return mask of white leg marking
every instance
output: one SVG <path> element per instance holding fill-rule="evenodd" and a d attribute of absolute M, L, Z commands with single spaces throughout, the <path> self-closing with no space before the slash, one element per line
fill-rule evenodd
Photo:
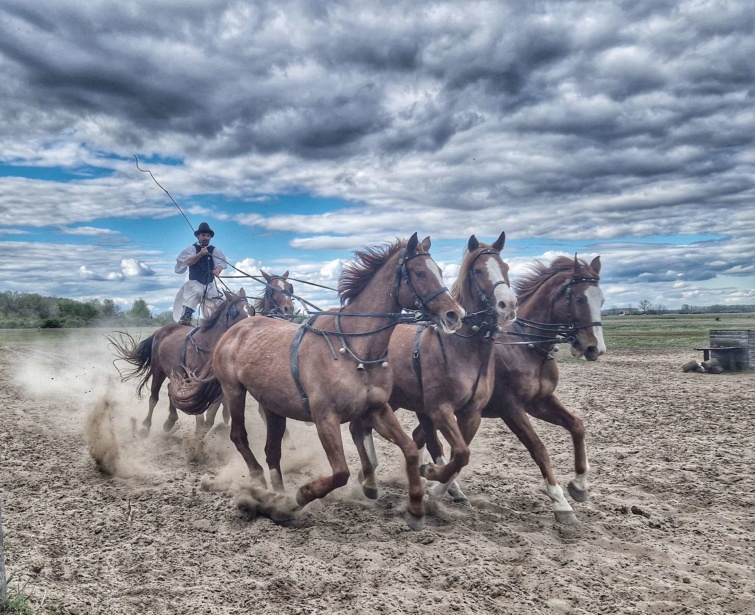
<path fill-rule="evenodd" d="M 546 493 L 553 503 L 553 507 L 554 511 L 573 511 L 572 507 L 569 504 L 565 497 L 562 489 L 560 485 L 551 486 L 546 479 L 545 483 Z"/>
<path fill-rule="evenodd" d="M 371 432 L 364 436 L 364 444 L 368 458 L 370 462 L 373 467 L 373 470 L 377 468 L 379 464 L 376 452 L 373 438 Z"/>
<path fill-rule="evenodd" d="M 589 462 L 586 458 L 586 469 L 584 473 L 579 474 L 575 473 L 575 475 L 571 482 L 578 490 L 587 492 L 589 488 L 588 473 L 589 475 L 590 466 Z"/>

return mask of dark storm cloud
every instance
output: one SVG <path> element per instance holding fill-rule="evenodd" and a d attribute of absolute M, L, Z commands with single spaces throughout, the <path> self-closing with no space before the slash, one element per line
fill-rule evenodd
<path fill-rule="evenodd" d="M 149 205 L 148 190 L 125 169 L 133 151 L 185 161 L 183 166 L 162 166 L 160 176 L 189 194 L 218 193 L 246 198 L 298 191 L 359 204 L 341 216 L 239 215 L 240 224 L 301 233 L 292 245 L 343 246 L 352 238 L 380 237 L 398 229 L 424 227 L 435 236 L 455 238 L 503 225 L 510 238 L 552 238 L 605 243 L 605 253 L 630 259 L 615 266 L 615 277 L 669 284 L 748 275 L 755 225 L 749 212 L 755 199 L 753 176 L 755 7 L 747 1 L 698 2 L 681 0 L 497 2 L 320 2 L 300 0 L 248 3 L 214 0 L 199 3 L 5 0 L 0 11 L 0 95 L 4 120 L 0 127 L 0 157 L 18 164 L 54 165 L 92 164 L 118 170 L 113 179 L 55 185 L 12 178 L 0 179 L 0 225 L 88 224 L 116 207 L 126 215 L 166 215 L 164 208 Z M 655 259 L 609 241 L 664 236 L 701 235 L 717 237 L 716 245 L 655 245 Z"/>

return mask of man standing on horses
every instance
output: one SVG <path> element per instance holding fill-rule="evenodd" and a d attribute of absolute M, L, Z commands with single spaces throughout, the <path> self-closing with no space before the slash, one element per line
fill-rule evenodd
<path fill-rule="evenodd" d="M 194 234 L 197 238 L 197 242 L 189 246 L 179 254 L 176 260 L 175 272 L 181 274 L 189 270 L 189 278 L 177 294 L 174 306 L 174 318 L 178 318 L 178 324 L 185 325 L 191 325 L 192 316 L 198 305 L 202 304 L 203 316 L 208 316 L 217 306 L 222 299 L 222 295 L 216 285 L 215 278 L 227 265 L 225 256 L 220 249 L 210 244 L 210 240 L 214 236 L 214 232 L 206 222 L 201 222 Z"/>

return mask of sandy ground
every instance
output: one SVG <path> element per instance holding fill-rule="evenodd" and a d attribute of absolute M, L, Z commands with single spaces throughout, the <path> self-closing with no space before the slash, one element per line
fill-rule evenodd
<path fill-rule="evenodd" d="M 560 398 L 585 420 L 592 473 L 591 500 L 573 505 L 581 524 L 567 527 L 555 523 L 537 466 L 501 421 L 485 420 L 472 448 L 472 460 L 460 482 L 474 503 L 470 509 L 447 502 L 434 505 L 423 532 L 409 532 L 401 516 L 406 497 L 398 449 L 379 440 L 381 491 L 378 501 L 365 500 L 356 483 L 357 457 L 348 437 L 346 443 L 353 474 L 350 484 L 307 508 L 285 526 L 236 505 L 246 471 L 223 426 L 207 436 L 201 455 L 193 444 L 194 419 L 181 414 L 177 429 L 165 435 L 161 428 L 168 406 L 161 400 L 149 439 L 133 437 L 132 418 L 141 421 L 148 404 L 135 398 L 134 384 L 118 382 L 105 341 L 86 348 L 73 338 L 52 348 L 3 352 L 0 356 L 0 487 L 2 491 L 7 569 L 31 597 L 35 613 L 167 614 L 172 613 L 518 613 L 684 613 L 707 614 L 755 613 L 755 482 L 752 475 L 755 438 L 755 373 L 714 375 L 681 372 L 680 367 L 694 352 L 610 353 L 596 363 L 561 361 Z M 327 466 L 313 427 L 295 424 L 284 456 L 288 492 Z M 572 444 L 566 431 L 536 423 L 564 486 L 572 474 Z M 260 419 L 251 407 L 247 423 L 256 432 L 255 451 L 261 454 Z M 402 411 L 402 423 L 410 429 L 413 419 Z"/>

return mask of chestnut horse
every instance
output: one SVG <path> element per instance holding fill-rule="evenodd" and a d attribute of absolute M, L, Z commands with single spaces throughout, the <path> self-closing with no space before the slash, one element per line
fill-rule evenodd
<path fill-rule="evenodd" d="M 254 302 L 254 308 L 257 314 L 273 317 L 291 319 L 294 314 L 294 305 L 292 300 L 293 294 L 293 286 L 287 279 L 290 271 L 286 270 L 282 275 L 272 275 L 260 270 L 262 275 L 266 281 L 264 295 Z"/>
<path fill-rule="evenodd" d="M 575 501 L 585 501 L 588 497 L 588 463 L 585 445 L 585 431 L 583 421 L 565 408 L 555 394 L 559 376 L 557 361 L 553 357 L 558 342 L 569 342 L 572 356 L 593 362 L 606 352 L 601 323 L 602 291 L 599 286 L 600 257 L 595 257 L 589 265 L 585 261 L 561 256 L 552 261 L 550 265 L 537 262 L 527 275 L 515 282 L 519 306 L 517 320 L 507 328 L 507 335 L 496 343 L 495 358 L 495 387 L 489 402 L 483 411 L 483 418 L 501 418 L 526 447 L 543 474 L 547 496 L 552 500 L 555 518 L 559 523 L 577 524 L 577 518 L 557 480 L 546 448 L 531 425 L 528 414 L 569 430 L 573 440 L 575 476 L 568 484 L 568 492 Z M 428 449 L 433 456 L 443 454 L 438 438 L 428 438 Z M 451 492 L 457 499 L 466 500 L 456 484 Z M 422 441 L 421 435 L 415 433 L 416 439 Z"/>
<path fill-rule="evenodd" d="M 195 372 L 207 363 L 218 340 L 232 326 L 246 318 L 254 315 L 254 310 L 250 305 L 242 287 L 237 295 L 224 290 L 225 299 L 208 318 L 204 319 L 198 328 L 170 323 L 162 327 L 145 340 L 138 342 L 129 334 L 122 334 L 121 339 L 107 337 L 115 349 L 119 359 L 128 363 L 134 368 L 120 375 L 122 382 L 141 377 L 137 389 L 137 394 L 140 399 L 151 378 L 148 414 L 142 423 L 141 435 L 148 436 L 151 427 L 153 411 L 159 399 L 159 392 L 165 380 L 175 374 L 185 374 L 185 368 Z M 198 435 L 206 432 L 213 426 L 219 403 L 209 409 L 205 417 L 196 416 L 196 431 Z M 178 418 L 175 405 L 169 395 L 169 415 L 163 426 L 165 433 L 173 428 Z"/>
<path fill-rule="evenodd" d="M 212 361 L 196 380 L 186 381 L 181 388 L 173 386 L 177 407 L 191 414 L 199 413 L 222 394 L 231 411 L 231 438 L 245 461 L 257 493 L 266 487 L 263 469 L 249 448 L 244 413 L 247 391 L 257 400 L 267 419 L 266 455 L 273 485 L 281 488 L 280 443 L 286 418 L 314 422 L 332 470 L 332 476 L 320 477 L 300 487 L 296 495 L 297 509 L 346 484 L 349 476 L 339 425 L 368 416 L 376 431 L 401 448 L 405 457 L 409 486 L 409 502 L 405 519 L 413 530 L 424 527 L 424 492 L 418 466 L 418 451 L 412 439 L 403 431 L 388 402 L 392 388 L 392 371 L 386 363 L 388 343 L 402 308 L 423 310 L 448 334 L 461 327 L 464 311 L 444 287 L 440 270 L 429 254 L 430 237 L 419 243 L 416 232 L 408 241 L 357 251 L 355 261 L 344 269 L 339 280 L 341 310 L 318 313 L 300 327 L 281 320 L 251 318 L 228 331 L 218 343 Z M 336 352 L 330 340 L 333 336 L 341 348 Z"/>
<path fill-rule="evenodd" d="M 517 301 L 510 288 L 507 265 L 501 260 L 500 254 L 505 242 L 505 233 L 501 233 L 498 239 L 491 245 L 480 243 L 474 235 L 470 237 L 457 279 L 451 290 L 452 297 L 467 311 L 461 329 L 450 336 L 441 336 L 434 330 L 423 325 L 398 325 L 392 335 L 389 346 L 389 361 L 394 372 L 393 391 L 389 403 L 394 410 L 400 407 L 416 412 L 420 418 L 429 417 L 451 445 L 451 458 L 448 464 L 440 457 L 433 458 L 438 463 L 420 466 L 421 476 L 442 483 L 432 495 L 440 496 L 469 460 L 469 444 L 477 431 L 481 418 L 480 414 L 492 394 L 494 382 L 493 342 L 499 324 L 508 324 L 516 318 Z M 366 497 L 377 498 L 374 472 L 377 463 L 371 429 L 361 432 L 361 424 L 355 420 L 350 426 L 359 450 L 362 464 L 362 487 Z"/>

